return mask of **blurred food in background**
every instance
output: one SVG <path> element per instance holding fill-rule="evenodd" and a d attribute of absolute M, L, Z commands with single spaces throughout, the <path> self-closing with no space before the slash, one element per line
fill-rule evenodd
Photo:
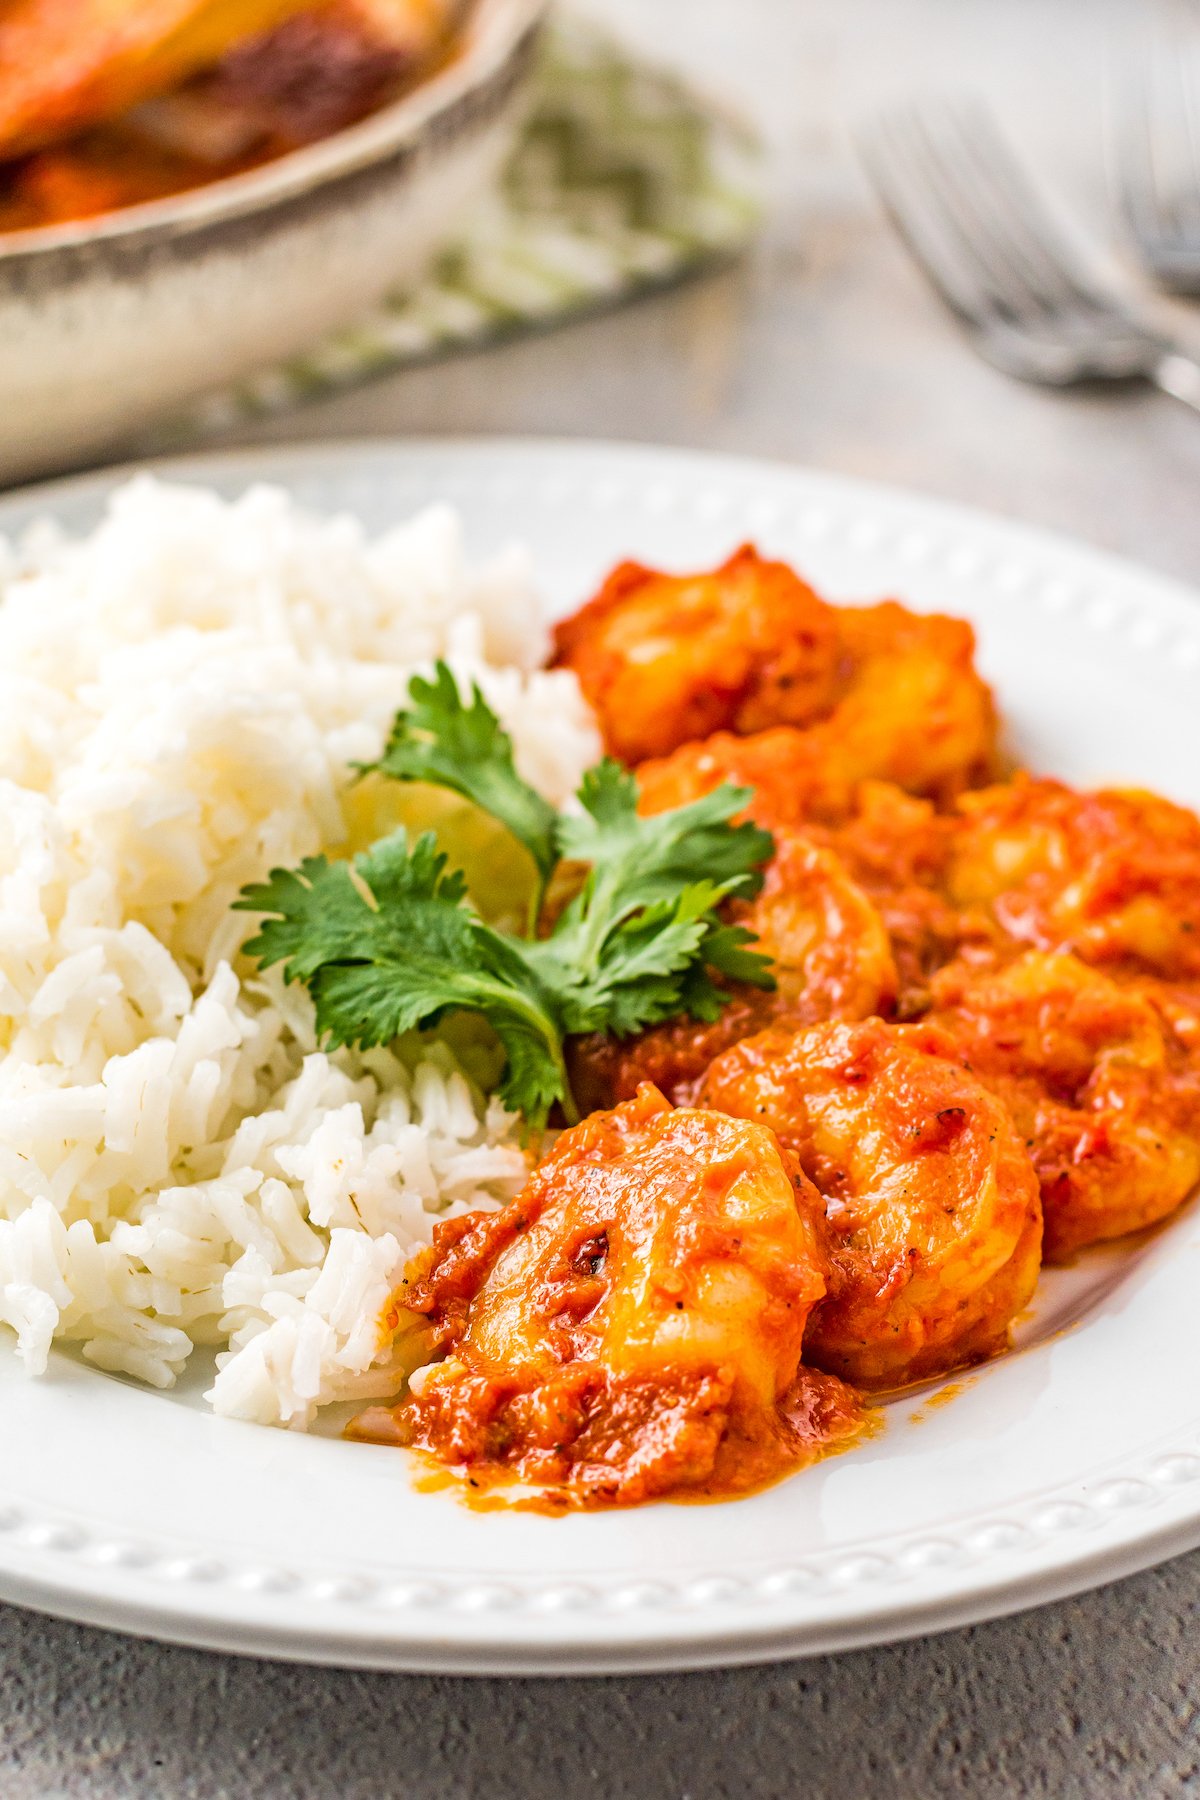
<path fill-rule="evenodd" d="M 177 193 L 254 168 L 351 125 L 406 91 L 451 56 L 467 0 L 12 0 L 0 9 L 0 231 L 17 231 L 88 218 Z"/>
<path fill-rule="evenodd" d="M 31 476 L 129 443 L 134 434 L 205 392 L 228 391 L 255 371 L 299 355 L 378 306 L 388 292 L 413 289 L 495 179 L 524 117 L 548 0 L 0 0 L 0 481 Z"/>

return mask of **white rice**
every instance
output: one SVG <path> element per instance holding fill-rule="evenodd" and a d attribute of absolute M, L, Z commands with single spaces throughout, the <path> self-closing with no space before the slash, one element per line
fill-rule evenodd
<path fill-rule="evenodd" d="M 527 1169 L 511 1118 L 475 1084 L 445 1042 L 331 1057 L 315 1046 L 306 995 L 237 961 L 253 921 L 229 908 L 244 883 L 344 840 L 349 763 L 374 756 L 412 673 L 444 654 L 461 677 L 474 675 L 514 736 L 521 771 L 553 801 L 565 799 L 599 747 L 573 676 L 539 671 L 545 632 L 523 555 L 469 567 L 454 515 L 435 508 L 371 542 L 351 518 L 315 519 L 264 487 L 235 502 L 142 477 L 123 487 L 92 537 L 68 543 L 47 526 L 0 550 L 0 1314 L 29 1370 L 42 1371 L 53 1340 L 72 1341 L 92 1363 L 167 1388 L 199 1344 L 219 1347 L 212 1405 L 235 1417 L 306 1427 L 321 1404 L 387 1394 L 396 1383 L 392 1346 L 380 1341 L 379 1314 L 408 1257 L 440 1216 L 509 1199 Z"/>

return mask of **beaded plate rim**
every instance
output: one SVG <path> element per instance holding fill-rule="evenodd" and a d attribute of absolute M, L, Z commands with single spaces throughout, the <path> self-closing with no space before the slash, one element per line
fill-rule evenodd
<path fill-rule="evenodd" d="M 1038 1492 L 1023 1503 L 850 1551 L 833 1549 L 735 1573 L 720 1569 L 678 1577 L 639 1569 L 611 1580 L 483 1577 L 467 1568 L 384 1572 L 376 1581 L 322 1553 L 304 1570 L 249 1561 L 163 1533 L 100 1530 L 83 1506 L 30 1507 L 11 1465 L 0 1469 L 0 1597 L 79 1620 L 206 1647 L 346 1665 L 487 1674 L 584 1673 L 726 1664 L 869 1644 L 1000 1615 L 1114 1579 L 1200 1544 L 1200 1419 L 1183 1406 L 1177 1429 L 1156 1443 Z M 892 488 L 766 461 L 628 445 L 537 439 L 367 440 L 185 456 L 143 464 L 174 476 L 239 484 L 258 479 L 283 480 L 303 501 L 316 502 L 334 464 L 353 468 L 357 482 L 380 479 L 398 512 L 432 487 L 465 508 L 485 493 L 492 505 L 536 491 L 541 506 L 583 505 L 598 512 L 687 513 L 710 529 L 766 534 L 785 515 L 791 536 L 826 542 L 831 534 L 852 553 L 894 556 L 899 580 L 931 565 L 996 596 L 1021 595 L 1160 668 L 1164 680 L 1193 692 L 1200 677 L 1200 612 L 1186 587 L 1072 540 Z M 0 498 L 0 531 L 60 505 L 79 515 L 131 470 L 124 468 L 44 484 Z M 1181 1240 L 1177 1255 L 1200 1265 L 1200 1233 Z"/>

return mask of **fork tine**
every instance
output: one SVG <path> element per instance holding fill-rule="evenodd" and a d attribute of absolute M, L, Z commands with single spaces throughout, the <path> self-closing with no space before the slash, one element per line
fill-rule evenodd
<path fill-rule="evenodd" d="M 952 167 L 960 171 L 959 183 L 982 227 L 988 230 L 993 244 L 1020 273 L 1027 285 L 1050 307 L 1064 306 L 1109 312 L 1112 304 L 1098 293 L 1074 251 L 988 113 L 980 106 L 945 108 L 947 151 Z"/>
<path fill-rule="evenodd" d="M 1193 209 L 1200 194 L 1200 122 L 1197 117 L 1196 83 L 1194 67 L 1198 18 L 1196 8 L 1185 0 L 1158 0 L 1158 17 L 1150 41 L 1147 98 L 1151 136 L 1158 139 L 1165 167 L 1159 171 L 1160 210 L 1165 216 L 1167 228 L 1178 232 L 1183 217 Z"/>
<path fill-rule="evenodd" d="M 909 105 L 884 113 L 860 139 L 864 160 L 885 204 L 916 257 L 951 308 L 970 329 L 981 352 L 998 367 L 1029 380 L 1058 385 L 1094 379 L 1159 379 L 1165 342 L 1150 326 L 1134 317 L 1120 295 L 1092 285 L 1081 264 L 985 117 L 981 126 L 972 110 L 944 108 L 939 129 L 927 123 L 924 109 Z M 999 172 L 987 166 L 994 152 Z"/>
<path fill-rule="evenodd" d="M 1135 237 L 1144 244 L 1158 240 L 1171 229 L 1171 222 L 1164 206 L 1158 164 L 1155 124 L 1156 110 L 1154 96 L 1154 59 L 1152 47 L 1145 47 L 1137 56 L 1125 85 L 1121 110 L 1118 167 L 1121 199 L 1126 216 Z"/>
<path fill-rule="evenodd" d="M 944 131 L 936 130 L 923 115 L 914 113 L 912 127 L 924 178 L 938 196 L 949 224 L 960 239 L 964 252 L 971 255 L 986 280 L 998 308 L 1005 314 L 1024 320 L 1031 320 L 1045 312 L 1047 299 L 1020 256 L 1016 254 L 993 207 L 987 203 L 978 185 L 966 176 L 961 149 L 944 141 Z"/>
<path fill-rule="evenodd" d="M 926 109 L 909 107 L 891 114 L 892 140 L 906 139 L 915 176 L 940 214 L 944 231 L 953 238 L 960 258 L 970 263 L 977 285 L 985 289 L 993 315 L 1030 331 L 1043 323 L 1049 314 L 1077 313 L 1088 304 L 1043 246 L 1026 240 L 1020 221 L 1010 223 L 1014 207 L 1011 197 L 995 195 L 985 169 L 975 172 L 982 161 L 956 109 L 946 106 L 935 109 L 936 124 L 930 124 Z"/>
<path fill-rule="evenodd" d="M 968 327 L 981 330 L 999 317 L 992 290 L 973 251 L 947 217 L 944 205 L 929 183 L 908 113 L 892 112 L 882 116 L 860 135 L 860 151 L 878 192 L 899 232 L 947 304 Z"/>
<path fill-rule="evenodd" d="M 894 135 L 904 131 L 911 141 L 911 154 L 922 181 L 940 207 L 947 229 L 956 237 L 961 255 L 970 259 L 998 311 L 1029 331 L 1052 320 L 1063 328 L 1127 322 L 1124 310 L 1089 279 L 1074 251 L 1011 153 L 997 127 L 983 108 L 945 103 L 931 107 L 909 107 L 891 115 Z"/>
<path fill-rule="evenodd" d="M 1191 17 L 1192 28 L 1187 43 L 1182 47 L 1179 65 L 1179 81 L 1182 104 L 1184 133 L 1188 151 L 1189 182 L 1180 208 L 1193 227 L 1200 223 L 1200 72 L 1198 68 L 1197 21 L 1194 12 Z"/>
<path fill-rule="evenodd" d="M 1200 15 L 1190 0 L 1158 0 L 1155 21 L 1123 90 L 1118 122 L 1118 194 L 1131 233 L 1163 287 L 1195 292 L 1200 279 Z"/>

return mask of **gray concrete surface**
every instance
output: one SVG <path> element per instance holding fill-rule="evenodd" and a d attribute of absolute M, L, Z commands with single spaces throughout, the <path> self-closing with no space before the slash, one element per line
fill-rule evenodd
<path fill-rule="evenodd" d="M 1080 534 L 1188 579 L 1200 575 L 1200 419 L 1150 394 L 1057 396 L 1019 388 L 975 362 L 924 290 L 875 212 L 848 143 L 848 124 L 885 95 L 948 83 L 984 91 L 1127 278 L 1108 216 L 1103 168 L 1103 89 L 1144 9 L 1134 0 L 592 0 L 592 10 L 755 112 L 773 147 L 772 221 L 756 254 L 741 268 L 558 334 L 401 375 L 261 429 L 260 438 L 330 433 L 519 431 L 618 436 L 760 452 L 917 486 Z M 1039 1795 L 1155 1797 L 1200 1792 L 1200 1554 L 1087 1597 L 984 1627 L 878 1651 L 726 1674 L 560 1683 L 429 1680 L 295 1669 L 160 1648 L 0 1608 L 0 1800 L 150 1796 L 283 1800 L 311 1796 L 567 1800 L 590 1795 L 682 1800 Z M 1180 329 L 1200 338 L 1200 312 L 1179 313 Z"/>
<path fill-rule="evenodd" d="M 151 1646 L 10 1612 L 0 1612 L 0 1791 L 6 1800 L 145 1800 L 308 1800 L 648 1800 L 1004 1800 L 1010 1796 L 1073 1800 L 1190 1794 L 1200 1785 L 1195 1642 L 1200 1616 L 1200 1556 L 1026 1617 L 887 1649 L 742 1671 L 587 1681 L 476 1681 L 316 1671 Z"/>

